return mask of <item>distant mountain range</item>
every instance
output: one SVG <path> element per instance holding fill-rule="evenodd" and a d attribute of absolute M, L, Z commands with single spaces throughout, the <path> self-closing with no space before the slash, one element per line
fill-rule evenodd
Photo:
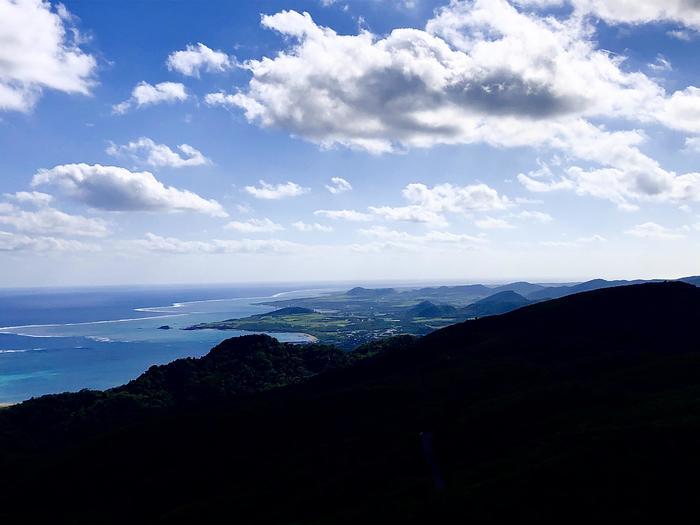
<path fill-rule="evenodd" d="M 435 330 L 464 320 L 506 313 L 533 303 L 599 289 L 640 284 L 647 281 L 609 281 L 597 279 L 581 283 L 557 286 L 519 282 L 496 286 L 488 286 L 483 284 L 413 288 L 373 288 L 356 287 L 344 292 L 323 294 L 319 296 L 272 301 L 265 304 L 277 309 L 270 312 L 237 319 L 232 319 L 196 324 L 185 329 L 191 330 L 211 329 L 226 330 L 242 330 L 270 333 L 306 333 L 322 343 L 333 344 L 345 350 L 351 350 L 359 345 L 399 334 L 425 335 Z M 700 278 L 690 277 L 683 280 L 689 283 L 700 283 Z"/>
<path fill-rule="evenodd" d="M 321 304 L 325 307 L 341 307 L 351 311 L 356 308 L 362 309 L 367 301 L 375 301 L 380 305 L 390 305 L 403 304 L 412 301 L 416 304 L 427 300 L 435 304 L 448 304 L 456 307 L 465 306 L 502 292 L 514 292 L 530 301 L 546 300 L 598 289 L 656 282 L 662 282 L 662 280 L 615 280 L 595 279 L 585 282 L 565 285 L 543 284 L 524 282 L 517 282 L 494 286 L 481 284 L 411 288 L 375 288 L 356 287 L 346 292 L 322 295 L 318 297 L 280 300 L 265 303 L 277 307 L 316 305 Z M 700 276 L 684 277 L 678 281 L 700 286 Z"/>
<path fill-rule="evenodd" d="M 115 390 L 46 396 L 0 411 L 0 520 L 4 523 L 127 523 L 136 521 L 167 523 L 327 523 L 488 524 L 693 523 L 697 516 L 697 474 L 700 470 L 700 347 L 696 341 L 700 315 L 700 289 L 680 281 L 606 287 L 598 281 L 595 290 L 523 306 L 505 315 L 484 316 L 438 330 L 424 337 L 388 338 L 345 353 L 325 345 L 292 346 L 261 335 L 227 340 L 202 359 L 187 359 L 151 369 L 136 380 Z M 512 291 L 503 290 L 478 307 L 530 300 Z"/>

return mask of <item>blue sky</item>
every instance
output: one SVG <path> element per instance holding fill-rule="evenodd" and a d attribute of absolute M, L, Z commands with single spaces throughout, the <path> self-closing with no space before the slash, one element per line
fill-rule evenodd
<path fill-rule="evenodd" d="M 700 7 L 687 0 L 641 0 L 633 6 L 621 0 L 484 0 L 444 2 L 392 0 L 283 2 L 69 1 L 62 4 L 25 0 L 0 0 L 0 66 L 0 250 L 0 286 L 201 282 L 418 279 L 478 281 L 586 279 L 592 277 L 675 277 L 699 273 L 700 229 L 700 74 L 696 64 L 700 49 Z"/>

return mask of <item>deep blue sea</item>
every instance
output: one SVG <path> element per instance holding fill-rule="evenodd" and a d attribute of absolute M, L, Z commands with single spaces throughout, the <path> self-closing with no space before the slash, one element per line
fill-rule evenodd
<path fill-rule="evenodd" d="M 185 331 L 180 329 L 196 323 L 242 317 L 272 310 L 260 303 L 273 298 L 308 297 L 337 288 L 302 289 L 294 286 L 184 286 L 180 287 L 117 287 L 65 289 L 0 290 L 0 404 L 13 403 L 44 394 L 79 390 L 84 388 L 103 389 L 122 384 L 136 377 L 153 364 L 163 364 L 182 357 L 203 355 L 222 340 L 246 332 L 209 330 Z M 309 340 L 305 334 L 273 334 L 280 340 L 298 342 Z M 170 330 L 158 329 L 164 325 L 171 326 Z"/>

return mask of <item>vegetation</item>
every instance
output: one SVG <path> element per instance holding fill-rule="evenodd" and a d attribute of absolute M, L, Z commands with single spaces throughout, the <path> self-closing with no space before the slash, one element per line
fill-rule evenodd
<path fill-rule="evenodd" d="M 220 322 L 204 323 L 185 328 L 189 330 L 206 329 L 237 330 L 272 333 L 277 332 L 300 332 L 308 334 L 326 344 L 331 344 L 346 350 L 350 350 L 362 344 L 378 339 L 402 334 L 426 334 L 433 328 L 429 324 L 434 319 L 417 319 L 415 324 L 412 319 L 408 320 L 395 318 L 380 314 L 356 315 L 335 313 L 322 313 L 311 310 L 300 313 L 289 313 L 289 307 L 266 314 L 261 314 L 239 319 L 232 319 Z M 454 323 L 455 318 L 441 319 L 441 327 Z"/>
<path fill-rule="evenodd" d="M 7 522 L 124 523 L 134 521 L 169 523 L 346 523 L 369 522 L 432 523 L 693 523 L 696 519 L 696 480 L 700 465 L 700 349 L 695 332 L 700 318 L 700 289 L 681 283 L 660 283 L 597 290 L 527 306 L 509 313 L 460 323 L 419 338 L 403 337 L 384 340 L 345 353 L 322 345 L 283 345 L 264 335 L 229 340 L 200 360 L 185 360 L 152 369 L 136 381 L 111 391 L 48 396 L 0 411 L 0 521 Z"/>
<path fill-rule="evenodd" d="M 302 332 L 312 336 L 322 343 L 335 345 L 343 349 L 349 350 L 368 342 L 401 334 L 424 335 L 434 330 L 471 318 L 504 313 L 529 304 L 528 300 L 513 291 L 499 291 L 462 308 L 447 304 L 435 304 L 427 299 L 406 307 L 405 302 L 412 299 L 398 298 L 404 295 L 427 294 L 426 290 L 411 292 L 399 292 L 393 289 L 376 289 L 354 288 L 343 294 L 298 300 L 305 306 L 286 306 L 268 313 L 255 315 L 244 318 L 198 324 L 187 328 L 187 330 L 211 329 L 224 330 L 239 330 L 270 333 L 281 332 Z M 466 288 L 468 294 L 473 294 L 475 290 L 491 290 L 479 285 L 458 288 Z M 461 292 L 452 293 L 445 292 L 450 298 Z M 314 308 L 308 307 L 317 303 Z"/>

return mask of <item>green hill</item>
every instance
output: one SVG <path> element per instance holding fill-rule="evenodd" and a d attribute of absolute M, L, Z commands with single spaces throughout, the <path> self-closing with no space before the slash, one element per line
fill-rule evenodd
<path fill-rule="evenodd" d="M 502 291 L 478 301 L 464 308 L 460 309 L 460 314 L 465 318 L 480 317 L 505 313 L 529 304 L 532 302 L 513 291 Z"/>
<path fill-rule="evenodd" d="M 411 307 L 410 307 L 405 310 L 405 316 L 415 318 L 415 317 L 424 318 L 429 318 L 454 317 L 458 314 L 458 309 L 450 305 L 442 304 L 435 304 L 429 301 L 423 301 Z"/>

